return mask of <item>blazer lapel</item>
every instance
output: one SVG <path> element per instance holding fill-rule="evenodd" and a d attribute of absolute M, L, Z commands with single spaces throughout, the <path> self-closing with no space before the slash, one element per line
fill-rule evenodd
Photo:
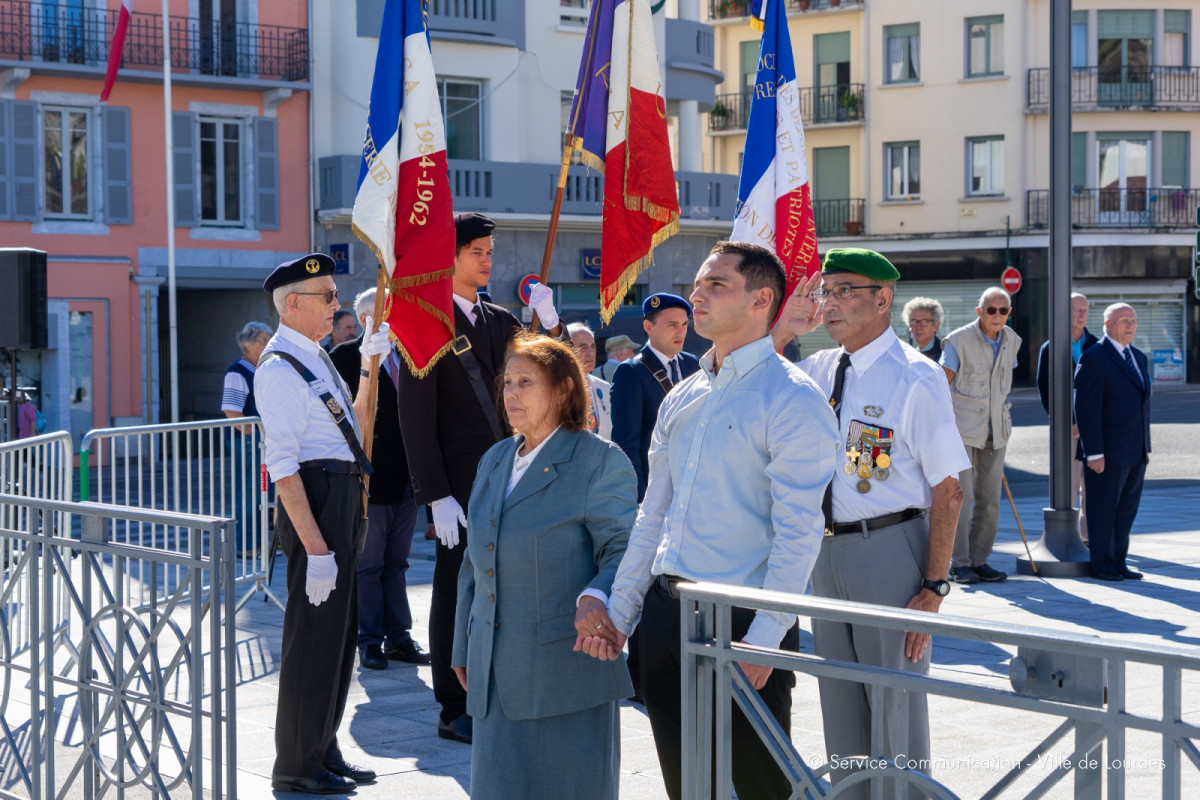
<path fill-rule="evenodd" d="M 557 465 L 570 460 L 581 432 L 561 430 L 556 432 L 541 453 L 535 458 L 502 505 L 506 509 L 531 496 L 551 483 L 558 475 Z M 511 462 L 512 453 L 508 455 Z M 506 475 L 511 475 L 511 469 Z"/>
<path fill-rule="evenodd" d="M 514 455 L 518 441 L 518 437 L 508 437 L 495 451 L 495 468 L 487 471 L 484 478 L 487 482 L 480 490 L 478 497 L 485 506 L 481 509 L 471 509 L 472 514 L 479 513 L 485 518 L 497 518 L 505 500 L 504 494 L 512 471 Z"/>

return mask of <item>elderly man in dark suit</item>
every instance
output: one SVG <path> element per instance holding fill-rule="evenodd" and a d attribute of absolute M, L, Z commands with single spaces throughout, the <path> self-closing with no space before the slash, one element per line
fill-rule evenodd
<path fill-rule="evenodd" d="M 658 292 L 643 301 L 644 327 L 648 337 L 647 344 L 633 357 L 617 367 L 612 380 L 612 440 L 622 448 L 633 465 L 638 478 L 638 501 L 642 499 L 646 490 L 648 474 L 648 451 L 660 404 L 672 387 L 698 370 L 699 362 L 696 357 L 682 351 L 693 309 L 681 296 Z"/>
<path fill-rule="evenodd" d="M 1099 339 L 1086 328 L 1090 304 L 1088 298 L 1081 293 L 1073 292 L 1070 299 L 1071 319 L 1070 332 L 1072 360 L 1073 367 L 1077 366 L 1083 353 L 1099 342 Z M 1079 533 L 1082 540 L 1088 543 L 1088 535 L 1086 518 L 1086 491 L 1083 481 L 1083 465 L 1078 444 L 1078 425 L 1072 424 L 1072 438 L 1075 442 L 1076 456 L 1072 462 L 1071 479 L 1071 497 L 1074 502 L 1077 498 L 1080 512 L 1079 519 Z M 1036 377 L 1039 395 L 1044 408 L 1049 414 L 1049 340 L 1040 347 Z"/>
<path fill-rule="evenodd" d="M 459 571 L 465 546 L 469 496 L 480 458 L 492 445 L 509 434 L 497 414 L 497 376 L 502 373 L 506 348 L 522 325 L 509 310 L 480 298 L 479 291 L 487 285 L 491 273 L 494 221 L 478 213 L 456 214 L 456 255 L 452 282 L 456 339 L 453 351 L 440 359 L 423 379 L 415 378 L 408 369 L 399 371 L 400 425 L 417 504 L 431 504 L 437 539 L 430 620 L 430 649 L 434 695 L 441 708 L 437 735 L 448 740 L 471 742 L 473 725 L 467 712 L 466 695 L 453 671 L 451 661 Z M 555 309 L 550 288 L 535 283 L 529 303 L 548 332 L 568 341 Z"/>
<path fill-rule="evenodd" d="M 1086 465 L 1087 513 L 1089 521 L 1090 575 L 1105 581 L 1140 580 L 1143 576 L 1126 565 L 1130 533 L 1139 506 L 1150 449 L 1150 414 L 1151 378 L 1145 354 L 1131 345 L 1137 330 L 1137 313 L 1128 304 L 1115 303 L 1104 310 L 1105 338 L 1081 356 L 1075 376 L 1075 415 Z"/>

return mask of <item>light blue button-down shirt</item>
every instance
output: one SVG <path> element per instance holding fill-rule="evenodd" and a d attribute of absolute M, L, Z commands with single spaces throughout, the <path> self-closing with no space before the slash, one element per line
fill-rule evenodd
<path fill-rule="evenodd" d="M 769 336 L 729 353 L 714 375 L 712 350 L 701 359 L 702 369 L 675 387 L 662 402 L 649 451 L 649 484 L 612 590 L 608 611 L 617 628 L 628 636 L 640 616 L 643 600 L 656 575 L 666 575 L 803 594 L 820 547 L 823 531 L 822 499 L 834 469 L 837 440 L 836 418 L 815 382 L 775 353 Z M 758 612 L 744 640 L 758 646 L 777 647 L 795 618 L 786 614 Z"/>

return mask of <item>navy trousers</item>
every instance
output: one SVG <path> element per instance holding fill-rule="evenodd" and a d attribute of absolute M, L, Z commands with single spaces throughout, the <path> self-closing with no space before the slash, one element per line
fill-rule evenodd
<path fill-rule="evenodd" d="M 412 617 L 406 589 L 406 577 L 418 510 L 410 489 L 404 500 L 397 504 L 369 503 L 369 525 L 365 546 L 358 558 L 358 648 L 382 644 L 385 638 L 391 643 L 398 644 L 411 638 Z"/>
<path fill-rule="evenodd" d="M 1095 571 L 1120 571 L 1126 569 L 1130 533 L 1140 502 L 1147 463 L 1143 461 L 1133 465 L 1114 465 L 1107 462 L 1103 473 L 1096 473 L 1085 465 L 1084 474 L 1091 568 Z"/>

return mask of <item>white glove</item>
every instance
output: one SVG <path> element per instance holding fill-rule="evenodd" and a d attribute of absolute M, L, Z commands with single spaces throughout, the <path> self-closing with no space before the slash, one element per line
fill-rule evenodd
<path fill-rule="evenodd" d="M 327 555 L 316 556 L 308 555 L 307 559 L 306 582 L 305 590 L 309 600 L 314 606 L 318 606 L 327 599 L 335 586 L 338 571 L 334 556 L 334 551 L 330 551 Z"/>
<path fill-rule="evenodd" d="M 535 311 L 542 326 L 548 330 L 556 327 L 559 323 L 559 317 L 553 303 L 553 290 L 541 283 L 535 283 L 531 286 L 529 306 Z"/>
<path fill-rule="evenodd" d="M 365 334 L 360 349 L 361 355 L 365 358 L 385 355 L 390 352 L 392 346 L 390 341 L 389 324 L 385 322 L 379 325 L 377 332 Z M 371 331 L 373 327 L 373 317 L 369 315 L 365 319 L 365 331 Z"/>
<path fill-rule="evenodd" d="M 467 519 L 460 505 L 451 495 L 432 502 L 431 504 L 435 529 L 438 540 L 446 547 L 452 549 L 458 546 L 460 540 L 459 525 L 465 528 L 467 524 Z"/>

